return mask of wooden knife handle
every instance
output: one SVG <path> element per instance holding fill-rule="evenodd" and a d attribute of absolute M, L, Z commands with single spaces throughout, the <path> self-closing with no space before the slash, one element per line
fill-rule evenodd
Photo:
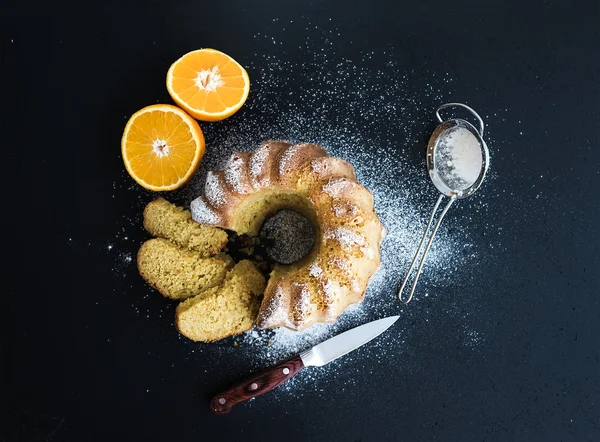
<path fill-rule="evenodd" d="M 299 355 L 294 357 L 279 364 L 254 374 L 247 378 L 233 385 L 229 388 L 213 397 L 210 404 L 211 410 L 218 414 L 224 414 L 229 412 L 233 406 L 237 404 L 272 390 L 291 378 L 302 370 L 305 367 Z"/>

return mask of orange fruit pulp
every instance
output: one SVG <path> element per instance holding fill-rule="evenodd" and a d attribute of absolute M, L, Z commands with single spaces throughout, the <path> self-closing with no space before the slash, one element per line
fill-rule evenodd
<path fill-rule="evenodd" d="M 238 111 L 245 102 L 248 96 L 250 83 L 248 75 L 245 69 L 231 57 L 219 51 L 212 49 L 201 49 L 187 53 L 172 64 L 167 74 L 167 88 L 173 100 L 190 115 L 201 121 L 218 121 L 226 118 Z"/>
<path fill-rule="evenodd" d="M 205 151 L 205 143 L 202 131 L 196 121 L 179 108 L 171 105 L 158 104 L 145 107 L 132 115 L 125 127 L 121 142 L 122 156 L 126 169 L 133 179 L 146 189 L 157 191 L 167 191 L 179 188 L 191 178 L 198 168 Z"/>

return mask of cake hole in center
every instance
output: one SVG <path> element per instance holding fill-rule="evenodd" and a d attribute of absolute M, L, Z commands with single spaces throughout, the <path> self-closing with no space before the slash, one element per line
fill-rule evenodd
<path fill-rule="evenodd" d="M 311 222 L 303 215 L 293 210 L 287 209 L 282 209 L 266 220 L 263 224 L 259 233 L 261 244 L 263 245 L 266 255 L 271 259 L 281 264 L 291 264 L 298 261 L 308 254 L 314 245 L 315 237 L 315 231 Z"/>

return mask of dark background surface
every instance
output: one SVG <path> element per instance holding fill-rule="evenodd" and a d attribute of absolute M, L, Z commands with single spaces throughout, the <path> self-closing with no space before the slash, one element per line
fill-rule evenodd
<path fill-rule="evenodd" d="M 8 441 L 190 440 L 337 441 L 430 440 L 453 441 L 583 441 L 600 440 L 600 282 L 599 249 L 600 123 L 600 16 L 597 3 L 531 2 L 377 2 L 118 2 L 81 3 L 3 1 L 0 13 L 0 72 L 3 93 L 1 123 L 5 202 L 2 214 L 4 252 L 1 315 L 0 437 Z M 347 390 L 344 376 L 327 380 L 319 390 L 306 383 L 300 396 L 277 401 L 266 396 L 223 417 L 209 414 L 206 399 L 229 382 L 251 371 L 241 357 L 220 357 L 220 345 L 205 348 L 199 358 L 189 357 L 192 346 L 178 338 L 163 298 L 149 295 L 131 263 L 119 269 L 105 245 L 112 242 L 117 250 L 133 254 L 145 236 L 140 226 L 128 231 L 122 220 L 135 219 L 152 194 L 132 185 L 123 170 L 118 144 L 127 117 L 146 104 L 169 101 L 163 78 L 172 60 L 197 47 L 215 47 L 233 56 L 256 76 L 254 54 L 275 51 L 254 37 L 261 32 L 283 40 L 291 50 L 277 53 L 278 57 L 299 57 L 293 49 L 312 35 L 307 23 L 322 30 L 335 29 L 343 36 L 335 41 L 340 55 L 357 61 L 365 51 L 375 51 L 365 64 L 384 65 L 392 51 L 401 74 L 411 71 L 418 94 L 421 73 L 450 72 L 452 97 L 460 97 L 487 115 L 493 136 L 493 189 L 487 192 L 489 210 L 470 219 L 482 242 L 493 233 L 500 246 L 488 249 L 472 271 L 474 283 L 460 286 L 460 300 L 454 308 L 471 319 L 485 335 L 485 344 L 474 351 L 456 342 L 457 317 L 445 315 L 443 297 L 410 305 L 411 319 L 419 327 L 399 356 L 388 350 L 375 363 L 359 356 L 348 362 L 348 373 L 360 378 Z M 421 161 L 422 146 L 414 146 L 414 163 Z M 429 114 L 440 102 L 423 100 Z M 144 298 L 143 313 L 133 307 L 137 298 Z M 309 87 L 300 75 L 295 87 Z"/>

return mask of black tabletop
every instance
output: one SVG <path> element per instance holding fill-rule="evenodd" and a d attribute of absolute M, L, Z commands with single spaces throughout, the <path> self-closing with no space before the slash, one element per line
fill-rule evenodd
<path fill-rule="evenodd" d="M 591 441 L 600 439 L 600 281 L 599 250 L 600 123 L 600 16 L 597 3 L 545 2 L 279 2 L 115 2 L 79 3 L 6 1 L 0 11 L 0 72 L 3 88 L 1 125 L 5 202 L 2 217 L 4 251 L 1 326 L 0 434 L 3 441 L 229 440 L 292 441 Z M 236 115 L 220 123 L 200 123 L 207 140 L 207 156 L 199 176 L 232 150 L 250 150 L 262 136 L 321 141 L 342 157 L 356 143 L 370 158 L 355 163 L 358 175 L 371 179 L 376 158 L 397 158 L 402 167 L 382 169 L 381 181 L 397 180 L 399 192 L 415 193 L 417 222 L 406 239 L 414 248 L 384 248 L 382 253 L 410 258 L 437 195 L 425 172 L 424 148 L 435 125 L 435 107 L 452 100 L 467 103 L 483 115 L 491 158 L 490 173 L 479 192 L 453 207 L 439 233 L 447 266 L 426 266 L 416 300 L 404 307 L 394 299 L 399 268 L 389 280 L 378 281 L 377 302 L 369 301 L 361 318 L 344 322 L 346 328 L 388 314 L 400 314 L 399 322 L 372 346 L 296 379 L 293 385 L 255 399 L 222 417 L 210 413 L 207 402 L 218 390 L 274 360 L 255 356 L 245 343 L 230 339 L 214 344 L 193 343 L 179 336 L 173 324 L 173 305 L 147 286 L 136 271 L 135 254 L 148 235 L 141 226 L 141 210 L 157 195 L 138 186 L 124 170 L 119 143 L 127 119 L 144 105 L 172 102 L 164 84 L 169 65 L 186 52 L 203 47 L 219 48 L 246 67 L 252 82 L 248 102 Z M 161 195 L 182 205 L 190 202 L 190 189 Z M 375 201 L 383 214 L 392 204 L 374 187 Z"/>

